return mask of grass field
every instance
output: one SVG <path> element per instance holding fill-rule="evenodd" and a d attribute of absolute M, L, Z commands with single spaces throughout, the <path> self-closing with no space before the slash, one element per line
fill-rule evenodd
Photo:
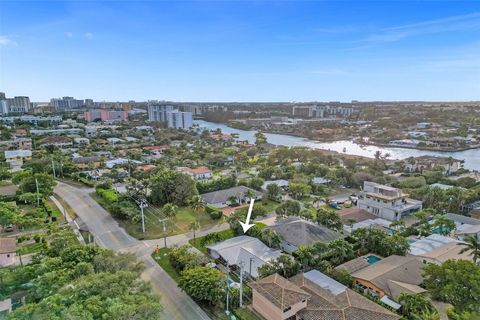
<path fill-rule="evenodd" d="M 177 209 L 176 217 L 166 222 L 166 232 L 167 236 L 171 236 L 190 232 L 189 225 L 197 219 L 200 224 L 200 228 L 207 228 L 224 222 L 226 218 L 222 217 L 219 219 L 211 219 L 208 213 L 195 213 L 188 207 L 181 207 Z M 122 227 L 132 236 L 139 239 L 156 239 L 163 236 L 163 225 L 160 221 L 163 217 L 160 208 L 154 208 L 148 207 L 144 209 L 145 221 L 145 226 L 146 232 L 142 233 L 141 222 L 137 222 L 122 220 L 117 220 Z M 90 195 L 100 204 L 105 208 L 103 200 L 94 193 Z"/>

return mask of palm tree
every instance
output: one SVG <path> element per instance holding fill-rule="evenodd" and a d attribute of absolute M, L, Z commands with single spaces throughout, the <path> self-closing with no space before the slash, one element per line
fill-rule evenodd
<path fill-rule="evenodd" d="M 345 240 L 341 239 L 337 239 L 332 241 L 328 245 L 328 254 L 330 257 L 329 261 L 335 266 L 339 265 L 348 260 L 352 259 L 354 256 L 353 246 Z"/>
<path fill-rule="evenodd" d="M 451 231 L 455 229 L 455 224 L 453 220 L 449 219 L 444 215 L 437 214 L 436 216 L 435 214 L 434 225 L 437 229 L 438 228 L 440 234 L 444 235 L 448 235 Z"/>
<path fill-rule="evenodd" d="M 419 294 L 412 294 L 404 292 L 399 295 L 398 301 L 402 306 L 402 313 L 409 318 L 417 319 L 425 319 L 420 316 L 426 313 L 430 314 L 435 311 L 435 310 L 432 304 L 428 299 L 423 296 Z"/>
<path fill-rule="evenodd" d="M 232 206 L 235 206 L 237 204 L 238 200 L 236 196 L 234 195 L 230 195 L 228 198 L 228 200 Z"/>
<path fill-rule="evenodd" d="M 404 230 L 405 226 L 405 222 L 402 220 L 394 220 L 390 225 L 390 227 L 398 232 L 402 232 Z"/>
<path fill-rule="evenodd" d="M 170 203 L 166 203 L 168 204 L 165 204 L 161 211 L 166 216 L 164 217 L 170 218 L 175 217 L 175 216 L 177 212 L 178 207 L 175 205 Z"/>
<path fill-rule="evenodd" d="M 199 213 L 204 211 L 205 209 L 205 205 L 202 199 L 199 195 L 194 195 L 190 201 L 190 207 L 195 213 Z"/>
<path fill-rule="evenodd" d="M 193 232 L 193 239 L 195 243 L 196 241 L 196 230 L 200 229 L 200 224 L 196 218 L 189 226 L 189 230 L 192 230 Z"/>
<path fill-rule="evenodd" d="M 478 232 L 477 234 L 471 235 L 467 235 L 464 239 L 465 243 L 458 243 L 458 245 L 462 245 L 466 247 L 460 251 L 461 254 L 468 251 L 472 251 L 469 253 L 474 257 L 472 257 L 474 262 L 477 263 L 480 261 L 480 238 Z"/>
<path fill-rule="evenodd" d="M 247 190 L 246 190 L 244 194 L 244 198 L 248 198 L 250 200 L 254 198 L 256 194 L 255 193 L 255 192 L 250 189 L 249 189 Z"/>
<path fill-rule="evenodd" d="M 293 254 L 297 260 L 301 262 L 304 271 L 305 272 L 313 258 L 312 251 L 312 249 L 311 248 L 303 246 L 300 246 Z"/>

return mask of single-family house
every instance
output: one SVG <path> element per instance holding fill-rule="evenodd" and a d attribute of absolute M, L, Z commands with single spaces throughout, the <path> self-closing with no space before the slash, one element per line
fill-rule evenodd
<path fill-rule="evenodd" d="M 393 255 L 386 258 L 370 263 L 365 267 L 355 271 L 351 275 L 357 288 L 375 297 L 377 297 L 383 302 L 395 308 L 401 306 L 394 304 L 402 292 L 413 293 L 422 293 L 426 290 L 418 286 L 423 282 L 422 273 L 423 264 L 415 257 L 410 256 L 408 257 Z"/>
<path fill-rule="evenodd" d="M 237 186 L 232 188 L 206 193 L 201 195 L 202 199 L 206 204 L 211 205 L 217 208 L 223 208 L 227 207 L 232 204 L 231 198 L 235 198 L 237 203 L 242 203 L 246 202 L 252 198 L 254 199 L 258 199 L 262 197 L 262 193 L 253 189 L 243 186 Z"/>
<path fill-rule="evenodd" d="M 8 150 L 4 152 L 5 159 L 7 164 L 12 168 L 21 167 L 25 161 L 31 160 L 32 156 L 32 151 L 30 150 L 24 150 L 20 149 L 18 150 Z"/>
<path fill-rule="evenodd" d="M 243 264 L 244 272 L 254 278 L 258 277 L 258 268 L 276 259 L 281 255 L 281 251 L 272 249 L 265 245 L 263 242 L 256 238 L 244 235 L 232 238 L 212 245 L 208 245 L 207 248 L 208 253 L 212 258 L 225 265 L 230 266 L 234 266 L 238 268 Z"/>
<path fill-rule="evenodd" d="M 202 182 L 206 182 L 210 181 L 212 177 L 213 171 L 208 168 L 204 166 L 200 166 L 195 168 L 182 167 L 178 167 L 177 170 L 192 177 L 193 180 Z"/>
<path fill-rule="evenodd" d="M 329 229 L 324 226 L 308 221 L 298 217 L 287 217 L 287 218 L 277 221 L 274 225 L 267 227 L 277 232 L 282 238 L 281 248 L 285 251 L 291 253 L 297 250 L 301 246 L 309 246 L 316 242 L 322 242 L 327 243 L 336 239 L 342 238 L 342 235 L 338 232 Z"/>
<path fill-rule="evenodd" d="M 363 190 L 359 194 L 357 206 L 380 218 L 381 218 L 391 221 L 399 220 L 413 213 L 422 209 L 422 201 L 420 201 L 408 198 L 409 195 L 405 193 L 400 189 L 368 181 L 365 181 Z"/>
<path fill-rule="evenodd" d="M 401 317 L 371 301 L 317 270 L 307 272 L 296 275 L 288 280 L 277 274 L 258 280 L 252 286 L 252 308 L 267 320 L 315 320 L 319 319 L 340 320 L 395 320 Z"/>

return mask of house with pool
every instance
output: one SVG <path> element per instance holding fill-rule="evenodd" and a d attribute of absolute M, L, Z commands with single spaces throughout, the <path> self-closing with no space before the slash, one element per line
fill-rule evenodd
<path fill-rule="evenodd" d="M 378 298 L 384 303 L 395 309 L 399 309 L 401 305 L 397 303 L 398 298 L 402 292 L 420 294 L 427 291 L 420 286 L 423 280 L 422 277 L 422 269 L 423 265 L 418 258 L 412 256 L 408 257 L 393 255 L 385 258 L 372 254 L 368 254 L 354 259 L 336 267 L 335 269 L 342 269 L 348 272 L 352 277 L 354 281 L 354 285 L 365 293 Z"/>

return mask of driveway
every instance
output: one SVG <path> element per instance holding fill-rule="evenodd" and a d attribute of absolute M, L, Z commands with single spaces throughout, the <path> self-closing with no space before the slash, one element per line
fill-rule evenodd
<path fill-rule="evenodd" d="M 160 266 L 149 256 L 152 252 L 154 243 L 143 242 L 132 237 L 125 232 L 111 216 L 108 212 L 99 205 L 89 194 L 95 191 L 91 188 L 87 188 L 74 186 L 59 181 L 55 189 L 55 193 L 65 201 L 85 223 L 90 231 L 94 236 L 98 245 L 118 251 L 135 253 L 139 259 L 145 266 L 145 270 L 142 275 L 142 278 L 150 283 L 155 293 L 161 295 L 161 302 L 164 307 L 164 314 L 167 319 L 196 319 L 194 320 L 210 319 L 206 313 L 187 295 L 178 288 L 176 284 Z"/>

